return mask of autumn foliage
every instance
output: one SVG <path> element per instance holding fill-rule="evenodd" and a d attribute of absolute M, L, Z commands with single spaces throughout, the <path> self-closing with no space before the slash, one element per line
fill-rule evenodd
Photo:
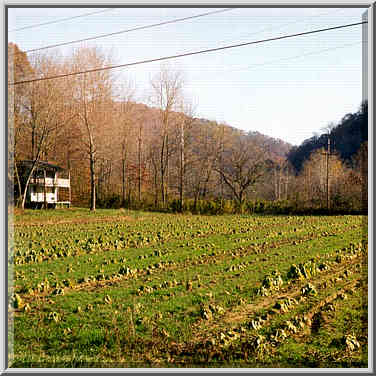
<path fill-rule="evenodd" d="M 184 73 L 164 64 L 158 73 L 151 78 L 148 97 L 143 99 L 136 98 L 137 83 L 121 81 L 113 71 L 106 70 L 9 86 L 9 181 L 15 192 L 16 204 L 21 204 L 26 188 L 17 175 L 17 162 L 26 159 L 36 161 L 53 161 L 71 173 L 72 201 L 73 206 L 106 207 L 122 207 L 172 211 L 213 212 L 251 212 L 263 207 L 281 211 L 287 210 L 294 211 L 326 210 L 347 212 L 359 212 L 367 208 L 366 181 L 366 167 L 367 155 L 366 140 L 358 144 L 358 150 L 345 158 L 342 150 L 332 149 L 329 164 L 325 162 L 325 148 L 312 148 L 296 168 L 297 158 L 301 158 L 302 147 L 310 144 L 306 142 L 299 148 L 253 131 L 244 132 L 227 125 L 196 117 L 193 102 L 185 93 Z M 56 54 L 35 54 L 28 56 L 12 44 L 8 44 L 8 76 L 10 82 L 15 82 L 98 68 L 111 65 L 112 59 L 97 48 L 79 48 L 66 57 Z M 348 125 L 351 119 L 358 122 L 365 118 L 358 115 L 342 120 Z M 332 135 L 340 133 L 335 128 Z M 330 206 L 327 199 L 329 188 Z"/>

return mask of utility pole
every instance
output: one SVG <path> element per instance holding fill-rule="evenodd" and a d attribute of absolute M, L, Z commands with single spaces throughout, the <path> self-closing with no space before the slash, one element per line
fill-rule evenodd
<path fill-rule="evenodd" d="M 326 155 L 326 204 L 328 212 L 329 212 L 330 206 L 330 171 L 329 173 L 330 168 L 329 159 L 331 155 L 333 155 L 330 150 L 330 136 L 328 133 L 327 150 L 327 151 L 323 153 L 322 154 L 322 155 Z"/>
<path fill-rule="evenodd" d="M 141 201 L 141 161 L 141 151 L 142 133 L 142 126 L 141 124 L 139 128 L 138 147 L 138 198 L 139 204 Z"/>
<path fill-rule="evenodd" d="M 326 160 L 326 164 L 327 180 L 326 184 L 327 188 L 326 190 L 327 196 L 327 209 L 329 213 L 330 205 L 330 201 L 329 184 L 329 166 L 330 148 L 330 138 L 328 135 L 327 154 L 326 152 L 327 157 Z"/>
<path fill-rule="evenodd" d="M 289 199 L 288 198 L 288 191 L 289 175 L 289 169 L 287 165 L 286 170 L 285 185 L 285 200 Z"/>
<path fill-rule="evenodd" d="M 169 149 L 169 144 L 168 135 L 167 133 L 166 140 L 166 176 L 165 195 L 165 209 L 168 205 L 169 189 Z"/>
<path fill-rule="evenodd" d="M 220 168 L 222 172 L 223 170 L 223 162 L 222 157 L 223 159 L 224 139 L 224 126 L 222 126 L 221 129 L 220 149 Z M 223 178 L 221 173 L 220 175 L 220 190 L 221 204 L 222 207 L 223 203 L 223 194 L 224 196 L 223 187 Z"/>
<path fill-rule="evenodd" d="M 184 119 L 182 119 L 181 124 L 181 131 L 180 138 L 181 136 L 180 143 L 180 211 L 183 212 L 183 208 L 184 202 L 183 203 L 184 195 L 184 167 L 185 169 L 184 162 L 185 164 L 184 156 L 185 158 L 184 151 Z"/>

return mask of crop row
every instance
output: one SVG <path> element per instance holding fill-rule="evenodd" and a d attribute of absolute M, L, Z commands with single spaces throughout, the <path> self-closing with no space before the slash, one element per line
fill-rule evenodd
<path fill-rule="evenodd" d="M 178 253 L 172 253 L 179 256 L 178 263 L 174 257 L 168 260 L 155 260 L 163 256 L 169 256 L 171 252 L 156 250 L 149 256 L 154 256 L 153 262 L 148 261 L 149 257 L 144 261 L 144 256 L 140 254 L 141 261 L 137 260 L 135 264 L 131 264 L 127 259 L 123 258 L 118 259 L 112 258 L 103 262 L 101 266 L 97 266 L 98 259 L 91 268 L 97 274 L 91 275 L 86 265 L 82 265 L 85 271 L 84 275 L 79 276 L 74 279 L 70 276 L 73 270 L 72 265 L 68 266 L 65 275 L 58 277 L 52 270 L 48 272 L 48 277 L 42 278 L 39 270 L 40 281 L 33 286 L 30 286 L 30 281 L 26 279 L 25 274 L 17 271 L 15 273 L 16 279 L 24 279 L 20 285 L 16 286 L 16 291 L 30 294 L 45 293 L 53 291 L 57 294 L 63 293 L 63 288 L 81 288 L 80 285 L 85 285 L 102 281 L 109 283 L 123 279 L 136 278 L 162 272 L 190 268 L 188 267 L 212 264 L 226 264 L 232 263 L 232 267 L 226 267 L 226 272 L 241 268 L 245 270 L 246 264 L 251 267 L 256 262 L 260 263 L 269 259 L 267 255 L 268 251 L 267 247 L 271 247 L 275 251 L 278 246 L 286 245 L 287 241 L 282 241 L 275 243 L 262 243 L 261 245 L 253 244 L 247 248 L 242 246 L 235 249 L 223 250 L 214 250 L 207 253 L 208 249 L 215 248 L 215 243 L 207 243 L 201 246 L 201 252 L 191 257 L 192 251 L 189 247 L 185 252 Z M 265 253 L 261 260 L 251 256 L 256 255 L 261 252 Z M 249 261 L 239 263 L 239 260 L 251 254 Z M 313 240 L 308 237 L 300 239 L 302 240 Z M 308 247 L 304 249 L 308 252 Z"/>
<path fill-rule="evenodd" d="M 304 343 L 312 339 L 304 333 L 308 329 L 315 332 L 319 315 L 314 309 L 334 293 L 338 293 L 338 300 L 327 302 L 325 308 L 331 314 L 358 295 L 358 290 L 343 290 L 349 281 L 363 278 L 366 265 L 367 245 L 360 217 L 242 217 L 238 216 L 214 217 L 164 216 L 144 215 L 142 222 L 78 223 L 23 227 L 16 230 L 27 234 L 19 238 L 16 233 L 16 251 L 20 251 L 17 257 L 25 257 L 24 251 L 33 250 L 38 253 L 41 248 L 49 249 L 56 239 L 67 244 L 79 240 L 83 246 L 92 237 L 96 245 L 93 250 L 72 256 L 63 256 L 55 259 L 48 256 L 44 262 L 29 261 L 14 267 L 15 284 L 10 309 L 11 317 L 14 323 L 14 348 L 18 364 L 31 360 L 63 361 L 74 366 L 78 359 L 116 361 L 122 366 L 149 364 L 154 366 L 199 365 L 204 360 L 206 366 L 245 365 L 251 358 L 258 367 L 267 358 L 271 366 L 274 354 L 278 356 L 296 341 Z M 159 230 L 163 239 L 157 243 L 114 249 L 113 242 L 120 236 L 131 239 L 153 236 Z M 346 335 L 354 334 L 362 347 L 365 339 L 357 331 L 348 331 Z M 303 346 L 298 345 L 292 354 L 298 353 Z M 258 350 L 257 343 L 265 348 L 264 352 Z M 102 248 L 96 241 L 102 238 Z M 218 363 L 206 363 L 211 360 Z"/>
<path fill-rule="evenodd" d="M 300 221 L 286 220 L 279 222 L 272 220 L 263 222 L 259 221 L 254 224 L 250 221 L 246 226 L 242 222 L 238 227 L 232 223 L 231 227 L 223 225 L 226 222 L 218 223 L 208 223 L 194 226 L 184 222 L 177 225 L 178 229 L 172 230 L 158 228 L 154 224 L 141 229 L 128 224 L 107 224 L 103 226 L 95 226 L 94 231 L 82 230 L 79 226 L 63 228 L 64 230 L 49 226 L 48 230 L 39 229 L 26 232 L 16 231 L 14 261 L 15 265 L 30 263 L 35 263 L 67 257 L 74 257 L 84 254 L 94 254 L 106 251 L 146 247 L 156 244 L 160 245 L 172 240 L 189 240 L 216 234 L 229 235 L 239 235 L 245 237 L 257 228 L 257 237 L 265 238 L 283 235 L 283 228 L 293 227 L 295 232 L 303 231 L 315 233 L 321 232 L 323 236 L 331 234 L 323 230 L 332 225 L 335 231 L 342 231 L 337 222 L 320 221 L 320 226 L 313 224 L 305 223 L 303 228 L 299 227 Z M 268 232 L 269 227 L 279 226 L 279 232 Z M 343 222 L 343 227 L 348 226 L 347 222 Z M 186 229 L 193 226 L 192 232 Z M 65 235 L 70 232 L 69 238 Z"/>
<path fill-rule="evenodd" d="M 232 360 L 237 357 L 244 359 L 250 356 L 262 360 L 265 354 L 272 351 L 291 336 L 296 336 L 300 333 L 308 333 L 317 326 L 317 313 L 320 309 L 327 310 L 335 310 L 333 303 L 335 299 L 346 300 L 346 293 L 355 294 L 354 286 L 359 286 L 359 280 L 348 281 L 346 272 L 340 280 L 346 285 L 338 291 L 338 286 L 333 286 L 334 294 L 325 297 L 317 304 L 307 311 L 298 314 L 294 313 L 300 303 L 307 303 L 311 298 L 319 295 L 314 285 L 310 283 L 302 286 L 299 294 L 295 294 L 296 298 L 285 296 L 272 303 L 265 313 L 258 313 L 251 319 L 230 329 L 220 331 L 216 334 L 207 335 L 192 342 L 181 345 L 179 351 L 175 351 L 175 356 L 194 356 L 201 353 L 206 361 L 223 360 L 230 356 Z M 352 350 L 356 350 L 360 346 L 355 337 L 349 334 L 341 338 L 342 343 Z M 213 317 L 207 314 L 206 310 L 210 310 L 214 315 L 213 305 L 208 305 L 205 311 L 206 320 Z M 268 324 L 274 318 L 278 318 L 278 325 L 273 325 Z M 291 311 L 289 319 L 282 316 Z M 322 284 L 323 293 L 328 290 Z M 219 315 L 223 315 L 226 313 L 220 310 Z"/>
<path fill-rule="evenodd" d="M 294 290 L 294 285 L 298 282 L 303 289 L 302 281 L 306 284 L 305 288 L 307 292 L 314 292 L 314 288 L 310 285 L 310 280 L 323 278 L 318 275 L 323 274 L 330 277 L 326 281 L 322 283 L 323 288 L 327 288 L 337 282 L 347 278 L 351 272 L 348 268 L 360 257 L 364 257 L 363 247 L 354 245 L 350 245 L 348 249 L 342 249 L 332 253 L 332 260 L 327 260 L 323 262 L 318 258 L 307 261 L 298 265 L 292 264 L 285 276 L 282 278 L 281 273 L 275 271 L 265 276 L 261 283 L 261 287 L 255 290 L 261 295 L 269 297 L 269 300 L 274 297 L 289 295 L 292 297 L 298 296 L 298 291 L 291 295 L 291 290 Z M 252 304 L 239 309 L 244 311 L 248 307 L 254 308 L 258 304 L 257 299 L 252 301 Z M 282 309 L 290 302 L 282 302 L 278 303 Z M 198 329 L 203 335 L 206 330 L 201 327 Z M 239 312 L 235 311 L 233 316 L 239 318 Z M 200 324 L 205 328 L 206 326 L 205 321 Z M 283 290 L 282 285 L 287 285 Z M 357 264 L 358 267 L 362 264 Z M 341 264 L 342 266 L 338 268 Z"/>
<path fill-rule="evenodd" d="M 287 273 L 286 280 L 300 280 L 309 278 L 324 270 L 329 270 L 332 266 L 345 261 L 352 260 L 362 254 L 363 248 L 362 242 L 356 245 L 352 243 L 347 247 L 343 248 L 325 256 L 332 257 L 332 260 L 328 259 L 322 262 L 317 262 L 320 258 L 311 258 L 309 261 L 301 263 L 298 266 L 293 264 Z M 277 271 L 273 271 L 270 275 L 265 276 L 261 283 L 261 287 L 256 289 L 256 295 L 267 296 L 274 290 L 279 290 L 283 283 L 282 275 Z M 158 285 L 148 286 L 141 286 L 137 291 L 138 296 L 147 293 L 151 293 L 157 290 L 164 289 L 173 288 L 177 286 L 186 286 L 187 291 L 191 291 L 193 287 L 193 282 L 189 280 L 178 281 L 175 280 L 171 281 L 165 281 Z M 245 271 L 248 265 L 254 264 L 254 260 L 247 262 L 243 262 L 237 265 L 236 270 Z M 234 271 L 234 268 L 230 267 L 223 273 L 230 271 L 230 272 Z M 198 285 L 201 283 L 200 279 L 197 279 Z"/>
<path fill-rule="evenodd" d="M 343 262 L 345 260 L 352 259 L 359 253 L 359 249 L 355 245 L 351 245 L 348 249 L 343 249 L 337 253 L 336 251 L 337 257 L 337 263 Z M 184 285 L 184 288 L 189 291 L 192 290 L 192 286 L 191 281 L 183 282 L 172 281 L 168 282 L 164 282 L 159 286 L 155 286 L 154 289 L 174 287 L 180 285 Z M 16 293 L 13 300 L 14 307 L 18 309 L 22 309 L 26 312 L 30 312 L 31 310 L 30 304 L 23 302 L 22 298 Z M 273 283 L 273 277 L 275 280 L 275 274 L 272 278 L 268 276 L 264 278 L 262 282 L 263 286 L 270 288 L 277 285 Z M 54 311 L 48 313 L 47 319 L 57 322 L 61 320 L 61 317 Z M 201 315 L 209 316 L 212 309 L 210 308 L 208 309 L 201 308 Z M 112 298 L 107 294 L 106 294 L 103 301 L 108 304 L 112 303 Z M 211 308 L 212 307 L 217 313 L 224 309 L 218 305 L 212 304 Z M 89 311 L 93 310 L 93 304 L 88 303 L 85 310 Z M 295 265 L 292 265 L 288 274 L 290 279 L 294 279 L 290 272 L 295 268 Z M 282 280 L 279 275 L 279 285 L 282 285 Z M 81 308 L 76 308 L 78 314 L 81 310 Z M 320 265 L 318 265 L 316 270 L 320 270 Z M 338 258 L 338 255 L 341 255 L 341 258 Z M 143 288 L 139 291 L 145 291 Z M 314 261 L 310 261 L 311 264 Z"/>
<path fill-rule="evenodd" d="M 45 285 L 53 286 L 57 282 L 58 276 L 60 281 L 66 280 L 64 284 L 74 285 L 78 283 L 100 280 L 110 280 L 124 275 L 147 274 L 168 269 L 178 269 L 180 263 L 185 267 L 192 265 L 206 264 L 211 259 L 214 263 L 223 256 L 226 257 L 230 251 L 233 258 L 240 258 L 246 255 L 262 253 L 267 259 L 269 250 L 279 247 L 283 244 L 289 244 L 297 245 L 307 240 L 312 240 L 316 237 L 302 233 L 301 237 L 293 237 L 283 238 L 274 243 L 265 242 L 259 243 L 249 240 L 249 245 L 245 244 L 233 249 L 233 239 L 226 239 L 223 244 L 228 243 L 228 249 L 218 250 L 214 238 L 209 242 L 202 242 L 198 241 L 177 245 L 155 250 L 147 254 L 143 253 L 125 252 L 99 255 L 76 259 L 74 263 L 59 263 L 49 264 L 42 268 L 42 266 L 37 270 L 32 268 L 25 269 L 17 267 L 15 271 L 15 280 L 18 280 L 18 291 L 25 291 L 31 288 L 47 292 Z M 31 281 L 36 279 L 34 287 L 30 286 Z M 43 277 L 43 268 L 47 274 Z M 232 267 L 237 267 L 235 262 Z M 26 280 L 26 272 L 29 277 Z M 120 270 L 117 264 L 121 265 Z"/>

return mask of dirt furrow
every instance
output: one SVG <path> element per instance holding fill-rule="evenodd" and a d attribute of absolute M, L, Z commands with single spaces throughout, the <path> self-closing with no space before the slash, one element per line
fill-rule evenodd
<path fill-rule="evenodd" d="M 344 265 L 342 265 L 334 271 L 331 269 L 321 272 L 314 278 L 297 281 L 286 286 L 280 290 L 269 296 L 261 298 L 262 300 L 258 303 L 254 303 L 236 306 L 237 309 L 228 311 L 218 319 L 223 323 L 230 325 L 238 324 L 253 316 L 259 311 L 267 308 L 274 302 L 279 299 L 288 298 L 294 298 L 300 295 L 300 290 L 303 285 L 309 282 L 320 286 L 332 278 L 334 278 L 339 275 L 351 266 L 355 265 L 363 255 L 360 255 Z M 208 334 L 220 328 L 220 325 L 212 322 L 209 324 L 210 328 L 208 329 L 208 320 L 200 320 L 193 329 L 193 333 L 192 338 L 195 338 L 196 343 L 203 341 Z"/>

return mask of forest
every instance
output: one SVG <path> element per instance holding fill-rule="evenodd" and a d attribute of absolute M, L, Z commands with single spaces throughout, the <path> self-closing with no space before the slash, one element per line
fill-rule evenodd
<path fill-rule="evenodd" d="M 137 83 L 119 79 L 113 71 L 99 69 L 112 64 L 111 58 L 98 48 L 84 47 L 75 49 L 68 55 L 38 53 L 28 56 L 11 42 L 8 46 L 8 183 L 10 198 L 18 208 L 24 206 L 27 183 L 21 181 L 18 170 L 19 161 L 30 160 L 34 168 L 42 160 L 61 166 L 71 174 L 72 206 L 96 208 L 123 208 L 163 211 L 217 214 L 222 213 L 365 213 L 367 209 L 367 128 L 368 120 L 367 103 L 362 103 L 357 113 L 344 115 L 339 124 L 317 124 L 325 127 L 324 133 L 306 140 L 299 146 L 293 146 L 283 141 L 252 131 L 246 132 L 215 121 L 195 117 L 194 101 L 186 95 L 184 73 L 175 69 L 170 65 L 161 65 L 159 71 L 150 80 L 150 96 L 141 101 L 136 99 Z M 70 72 L 91 71 L 86 73 L 65 75 Z M 328 151 L 328 137 L 331 145 Z"/>

